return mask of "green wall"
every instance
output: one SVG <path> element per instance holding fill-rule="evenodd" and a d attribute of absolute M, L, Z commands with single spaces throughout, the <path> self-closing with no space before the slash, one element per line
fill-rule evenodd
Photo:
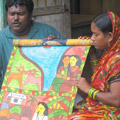
<path fill-rule="evenodd" d="M 7 22 L 6 19 L 5 5 L 6 0 L 0 0 L 0 30 L 4 28 L 5 27 Z"/>

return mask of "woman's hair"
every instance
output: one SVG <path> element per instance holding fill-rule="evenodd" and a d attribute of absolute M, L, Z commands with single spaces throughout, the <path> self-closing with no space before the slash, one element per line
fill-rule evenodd
<path fill-rule="evenodd" d="M 43 102 L 39 102 L 38 105 L 42 104 L 45 108 L 44 115 L 44 116 L 48 116 L 48 108 L 47 104 Z"/>
<path fill-rule="evenodd" d="M 94 19 L 92 22 L 94 22 L 97 27 L 105 34 L 109 34 L 107 33 L 112 32 L 112 23 L 109 15 L 108 12 L 105 12 L 99 15 L 95 18 Z"/>
<path fill-rule="evenodd" d="M 15 6 L 19 5 L 20 6 L 24 6 L 24 4 L 27 8 L 29 13 L 32 13 L 34 6 L 34 4 L 32 0 L 6 0 L 5 8 L 7 12 L 8 10 L 8 8 L 15 5 Z"/>

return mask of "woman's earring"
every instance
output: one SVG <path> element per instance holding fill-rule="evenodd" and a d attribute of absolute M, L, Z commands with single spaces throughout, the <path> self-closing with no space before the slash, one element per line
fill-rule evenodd
<path fill-rule="evenodd" d="M 110 42 L 108 42 L 108 48 L 110 46 Z"/>

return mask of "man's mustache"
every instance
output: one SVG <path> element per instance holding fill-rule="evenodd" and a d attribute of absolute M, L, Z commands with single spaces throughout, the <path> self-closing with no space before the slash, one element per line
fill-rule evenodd
<path fill-rule="evenodd" d="M 14 22 L 11 23 L 13 24 L 20 24 L 22 23 L 18 21 L 14 21 Z"/>

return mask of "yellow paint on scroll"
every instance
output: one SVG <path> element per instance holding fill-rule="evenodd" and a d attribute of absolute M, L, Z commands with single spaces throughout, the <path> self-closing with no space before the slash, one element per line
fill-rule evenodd
<path fill-rule="evenodd" d="M 38 46 L 42 45 L 43 41 L 44 40 L 38 39 L 33 39 L 31 40 L 27 39 L 29 40 L 25 39 L 14 39 L 13 42 L 14 45 L 17 46 Z"/>
<path fill-rule="evenodd" d="M 67 39 L 66 45 L 72 45 L 77 46 L 75 45 L 82 46 L 91 46 L 93 43 L 91 39 Z"/>

